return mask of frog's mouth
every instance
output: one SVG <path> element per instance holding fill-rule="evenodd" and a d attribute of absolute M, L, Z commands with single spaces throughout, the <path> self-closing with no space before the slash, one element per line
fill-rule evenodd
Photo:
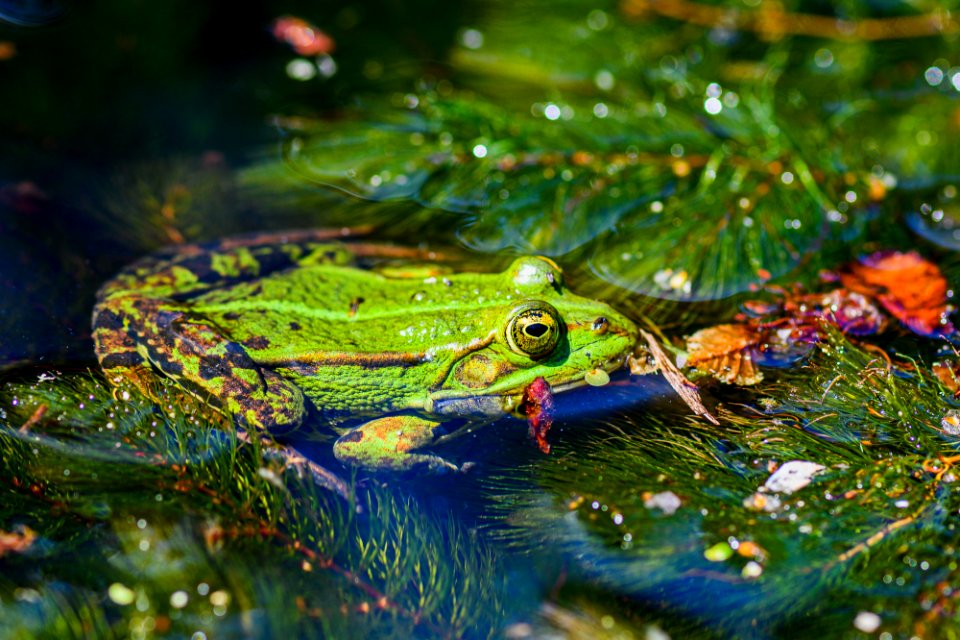
<path fill-rule="evenodd" d="M 503 388 L 492 388 L 483 393 L 478 393 L 442 391 L 431 394 L 423 408 L 426 412 L 439 417 L 471 417 L 495 419 L 508 414 L 524 420 L 528 417 L 526 402 L 528 391 L 534 381 Z M 601 386 L 609 379 L 607 374 L 620 369 L 624 366 L 626 356 L 612 359 L 576 378 L 549 384 L 553 395 L 562 393 L 588 385 Z"/>

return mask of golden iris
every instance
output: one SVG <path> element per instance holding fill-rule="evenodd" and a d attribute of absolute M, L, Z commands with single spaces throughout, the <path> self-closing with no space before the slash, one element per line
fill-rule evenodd
<path fill-rule="evenodd" d="M 551 353 L 558 344 L 564 326 L 557 310 L 551 305 L 543 301 L 533 300 L 527 302 L 513 310 L 505 332 L 508 345 L 514 352 L 535 359 L 541 358 Z"/>

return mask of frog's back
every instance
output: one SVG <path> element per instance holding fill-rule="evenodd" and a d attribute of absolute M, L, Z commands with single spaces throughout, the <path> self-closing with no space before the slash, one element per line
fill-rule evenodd
<path fill-rule="evenodd" d="M 395 359 L 420 355 L 441 345 L 468 342 L 488 334 L 503 306 L 515 304 L 521 297 L 519 292 L 499 288 L 500 274 L 477 274 L 412 278 L 390 278 L 364 269 L 329 265 L 317 265 L 270 275 L 260 279 L 209 292 L 193 300 L 190 304 L 196 311 L 220 325 L 258 361 L 272 363 L 291 361 L 322 361 L 325 354 L 352 354 L 383 358 L 395 353 Z"/>

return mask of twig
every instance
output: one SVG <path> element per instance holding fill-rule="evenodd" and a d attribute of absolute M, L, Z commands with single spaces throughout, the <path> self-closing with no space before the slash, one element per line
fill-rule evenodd
<path fill-rule="evenodd" d="M 661 372 L 671 386 L 695 414 L 702 416 L 715 425 L 720 425 L 719 421 L 708 411 L 701 401 L 698 387 L 684 376 L 659 344 L 653 335 L 641 329 L 640 333 L 646 342 Z"/>
<path fill-rule="evenodd" d="M 42 419 L 48 409 L 47 404 L 40 404 L 29 418 L 19 427 L 18 432 L 20 434 L 25 434 Z"/>
<path fill-rule="evenodd" d="M 750 10 L 708 5 L 687 0 L 623 0 L 620 8 L 627 16 L 638 17 L 647 12 L 706 27 L 754 32 L 768 40 L 776 40 L 789 35 L 800 35 L 849 41 L 870 41 L 924 37 L 954 33 L 959 29 L 947 10 L 911 16 L 849 20 L 828 16 L 784 11 L 777 2 L 765 2 L 757 10 Z"/>

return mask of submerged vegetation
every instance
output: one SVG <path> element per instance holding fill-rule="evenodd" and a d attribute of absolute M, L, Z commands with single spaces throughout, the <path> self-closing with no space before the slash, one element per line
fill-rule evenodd
<path fill-rule="evenodd" d="M 698 637 L 959 638 L 960 353 L 953 299 L 960 282 L 957 131 L 960 127 L 960 26 L 952 3 L 611 1 L 603 3 L 520 1 L 398 11 L 392 3 L 327 7 L 299 1 L 243 19 L 174 1 L 136 28 L 120 2 L 48 13 L 0 8 L 0 63 L 20 85 L 0 123 L 17 134 L 0 142 L 0 278 L 6 301 L 0 320 L 0 621 L 9 637 L 596 637 L 625 638 Z M 698 386 L 709 413 L 694 416 L 659 375 L 614 375 L 609 384 L 557 396 L 532 445 L 521 422 L 503 419 L 441 446 L 452 459 L 474 463 L 467 474 L 435 478 L 344 471 L 331 456 L 329 442 L 296 436 L 303 450 L 350 481 L 348 499 L 324 490 L 279 455 L 272 441 L 240 436 L 231 419 L 159 378 L 153 400 L 130 388 L 111 389 L 97 370 L 87 327 L 94 290 L 124 264 L 158 247 L 249 230 L 344 226 L 372 241 L 441 247 L 459 263 L 497 268 L 516 254 L 541 253 L 559 262 L 577 293 L 603 299 L 640 323 Z M 80 52 L 85 84 L 113 66 L 150 71 L 117 86 L 104 105 L 99 91 L 74 91 L 87 122 L 49 108 L 74 79 L 44 85 L 62 50 Z M 147 92 L 195 96 L 173 116 L 136 112 Z M 95 25 L 116 48 L 82 47 Z M 205 84 L 215 73 L 230 78 L 229 88 Z M 166 148 L 154 138 L 157 130 L 170 130 Z"/>

